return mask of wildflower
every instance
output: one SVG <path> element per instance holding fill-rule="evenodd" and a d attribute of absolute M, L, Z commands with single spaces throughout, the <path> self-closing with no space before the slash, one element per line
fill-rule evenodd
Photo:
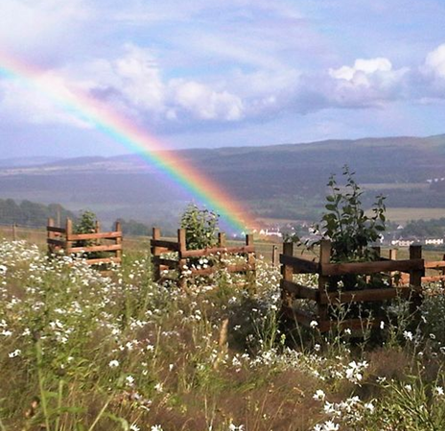
<path fill-rule="evenodd" d="M 8 354 L 9 358 L 13 358 L 21 355 L 21 351 L 20 349 L 16 349 L 16 350 Z"/>
<path fill-rule="evenodd" d="M 325 398 L 325 394 L 323 390 L 319 389 L 320 390 L 317 390 L 313 396 L 313 399 L 320 401 L 323 401 Z"/>
<path fill-rule="evenodd" d="M 413 391 L 412 390 L 412 386 L 409 384 L 407 384 L 403 387 L 409 392 Z"/>
<path fill-rule="evenodd" d="M 132 431 L 140 431 L 140 428 L 134 423 L 131 425 L 130 426 L 129 430 Z"/>
<path fill-rule="evenodd" d="M 315 344 L 314 346 L 314 350 L 318 352 L 318 350 L 319 352 L 321 348 L 320 344 Z"/>
<path fill-rule="evenodd" d="M 380 324 L 380 329 L 383 330 L 385 326 L 385 322 L 383 321 L 381 321 Z"/>
<path fill-rule="evenodd" d="M 162 383 L 157 383 L 154 387 L 155 390 L 160 393 L 163 392 L 163 387 Z"/>
<path fill-rule="evenodd" d="M 403 334 L 404 338 L 407 340 L 411 341 L 413 340 L 413 336 L 412 332 L 408 331 L 404 331 Z"/>
<path fill-rule="evenodd" d="M 318 326 L 318 322 L 314 320 L 310 322 L 310 327 L 312 328 L 316 328 Z"/>
<path fill-rule="evenodd" d="M 370 413 L 373 413 L 375 409 L 374 404 L 373 406 L 372 402 L 368 402 L 370 403 L 365 403 L 364 406 L 366 409 L 370 411 Z"/>
<path fill-rule="evenodd" d="M 229 431 L 243 431 L 244 429 L 244 425 L 241 425 L 237 426 L 232 423 L 230 423 L 229 427 Z"/>
<path fill-rule="evenodd" d="M 135 379 L 130 375 L 128 376 L 127 376 L 125 380 L 126 380 L 126 381 L 129 386 L 133 386 Z"/>
<path fill-rule="evenodd" d="M 119 366 L 119 361 L 115 360 L 111 360 L 109 363 L 109 367 L 111 368 L 115 368 Z"/>
<path fill-rule="evenodd" d="M 330 420 L 329 420 L 324 423 L 323 431 L 335 431 L 339 430 L 339 424 L 336 424 Z"/>
<path fill-rule="evenodd" d="M 162 425 L 155 425 L 151 427 L 151 431 L 163 431 L 163 430 L 161 426 Z"/>
<path fill-rule="evenodd" d="M 445 393 L 443 387 L 438 386 L 434 388 L 434 394 L 437 396 L 444 396 Z"/>

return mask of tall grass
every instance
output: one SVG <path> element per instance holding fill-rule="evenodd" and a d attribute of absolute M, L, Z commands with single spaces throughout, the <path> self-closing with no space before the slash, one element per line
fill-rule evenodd
<path fill-rule="evenodd" d="M 211 279 L 196 280 L 185 292 L 174 286 L 164 286 L 151 283 L 151 268 L 147 254 L 134 252 L 125 257 L 122 268 L 114 268 L 111 276 L 105 278 L 79 260 L 68 258 L 50 260 L 36 247 L 23 242 L 3 242 L 0 246 L 0 430 L 83 430 L 173 430 L 347 430 L 425 430 L 445 428 L 444 405 L 444 301 L 430 296 L 425 299 L 422 312 L 425 322 L 417 328 L 399 327 L 407 318 L 403 305 L 393 304 L 393 326 L 387 325 L 362 341 L 345 332 L 321 335 L 317 329 L 290 331 L 281 325 L 278 314 L 280 305 L 279 271 L 259 261 L 256 280 L 241 288 L 238 276 L 221 271 Z"/>

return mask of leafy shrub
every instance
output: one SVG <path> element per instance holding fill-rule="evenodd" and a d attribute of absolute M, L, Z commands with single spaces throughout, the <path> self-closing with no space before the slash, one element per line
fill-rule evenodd
<path fill-rule="evenodd" d="M 75 234 L 88 234 L 95 233 L 96 231 L 97 216 L 94 212 L 88 210 L 81 212 L 80 218 L 74 226 L 73 230 Z M 74 243 L 74 247 L 89 247 L 99 245 L 97 240 L 79 240 Z M 91 252 L 89 253 L 85 253 L 83 257 L 88 258 L 96 258 L 102 256 L 98 253 Z"/>
<path fill-rule="evenodd" d="M 219 231 L 219 215 L 212 211 L 205 209 L 200 209 L 194 204 L 190 204 L 186 209 L 181 218 L 181 228 L 186 229 L 186 238 L 187 248 L 190 250 L 197 250 L 217 245 L 217 234 Z"/>
<path fill-rule="evenodd" d="M 386 208 L 384 203 L 385 197 L 381 195 L 377 196 L 372 208 L 373 216 L 367 216 L 362 206 L 361 198 L 363 192 L 354 177 L 355 173 L 350 171 L 349 167 L 345 165 L 343 171 L 345 179 L 345 186 L 340 186 L 337 181 L 335 175 L 331 175 L 327 184 L 331 192 L 327 197 L 326 212 L 323 216 L 320 223 L 314 226 L 315 230 L 321 234 L 321 239 L 312 245 L 320 245 L 322 239 L 330 239 L 332 246 L 331 263 L 377 260 L 378 256 L 373 248 L 368 247 L 380 239 L 381 234 L 385 229 L 386 218 L 385 214 Z M 336 287 L 340 281 L 346 290 L 364 287 L 367 283 L 364 276 L 350 274 L 339 277 L 331 277 L 331 287 Z M 371 281 L 374 286 L 382 287 L 382 277 L 378 274 L 372 277 Z"/>
<path fill-rule="evenodd" d="M 331 262 L 346 262 L 374 260 L 376 256 L 374 250 L 370 249 L 369 245 L 379 240 L 381 234 L 385 229 L 385 214 L 386 208 L 384 203 L 385 197 L 381 195 L 377 196 L 372 211 L 374 216 L 367 216 L 362 208 L 361 197 L 363 192 L 354 179 L 355 173 L 350 171 L 347 165 L 342 172 L 345 179 L 345 186 L 341 188 L 338 184 L 335 175 L 330 176 L 327 186 L 331 188 L 331 194 L 326 197 L 328 202 L 325 206 L 327 212 L 323 215 L 321 225 L 316 225 L 317 231 L 321 232 L 323 239 L 329 239 L 332 243 Z"/>

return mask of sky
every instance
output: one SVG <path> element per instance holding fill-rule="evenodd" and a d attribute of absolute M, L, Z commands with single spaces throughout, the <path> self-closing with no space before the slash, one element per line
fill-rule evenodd
<path fill-rule="evenodd" d="M 268 145 L 333 139 L 390 136 L 424 136 L 445 133 L 445 0 L 131 0 L 0 0 L 0 68 L 3 54 L 37 68 L 44 79 L 54 79 L 68 91 L 80 92 L 105 104 L 170 149 Z M 0 158 L 31 156 L 72 157 L 90 155 L 115 155 L 128 152 L 121 144 L 61 107 L 42 92 L 35 91 L 20 80 L 0 76 Z"/>

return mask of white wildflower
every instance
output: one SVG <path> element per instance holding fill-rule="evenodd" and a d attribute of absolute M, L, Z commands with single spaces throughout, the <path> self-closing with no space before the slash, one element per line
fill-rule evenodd
<path fill-rule="evenodd" d="M 111 360 L 109 363 L 109 367 L 111 368 L 115 368 L 119 366 L 119 361 L 115 360 Z"/>

